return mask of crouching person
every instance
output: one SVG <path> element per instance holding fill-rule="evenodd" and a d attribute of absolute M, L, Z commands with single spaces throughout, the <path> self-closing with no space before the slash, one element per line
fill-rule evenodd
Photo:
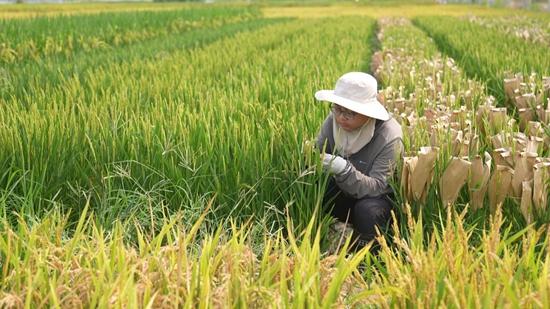
<path fill-rule="evenodd" d="M 351 72 L 339 77 L 334 90 L 321 90 L 315 93 L 315 99 L 332 103 L 332 109 L 322 125 L 317 142 L 317 147 L 322 151 L 323 167 L 333 175 L 330 180 L 324 197 L 326 209 L 339 221 L 330 228 L 341 231 L 346 226 L 353 228 L 353 248 L 360 249 L 376 238 L 376 228 L 383 230 L 389 223 L 391 216 L 393 191 L 388 182 L 403 151 L 402 132 L 400 124 L 392 118 L 377 97 L 377 80 L 369 74 L 358 72 Z M 373 252 L 377 251 L 377 245 L 373 244 Z"/>

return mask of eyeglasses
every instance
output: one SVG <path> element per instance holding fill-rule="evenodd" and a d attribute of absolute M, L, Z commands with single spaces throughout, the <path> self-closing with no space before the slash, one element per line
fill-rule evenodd
<path fill-rule="evenodd" d="M 336 104 L 332 104 L 331 109 L 335 116 L 341 115 L 344 119 L 349 120 L 354 118 L 357 114 L 357 113 L 348 109 L 342 107 Z"/>

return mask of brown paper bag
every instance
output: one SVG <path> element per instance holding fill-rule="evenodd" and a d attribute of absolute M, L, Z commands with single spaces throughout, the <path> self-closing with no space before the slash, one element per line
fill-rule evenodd
<path fill-rule="evenodd" d="M 543 104 L 544 102 L 544 95 L 541 91 L 537 96 L 536 94 L 536 101 L 535 99 L 536 106 L 539 106 Z"/>
<path fill-rule="evenodd" d="M 407 124 L 410 126 L 416 126 L 417 122 L 418 122 L 418 118 L 414 111 L 413 112 L 409 114 L 406 118 L 407 120 Z"/>
<path fill-rule="evenodd" d="M 436 122 L 439 118 L 437 111 L 432 108 L 426 108 L 424 111 L 424 115 L 423 115 L 428 121 L 430 123 Z"/>
<path fill-rule="evenodd" d="M 412 171 L 410 179 L 412 189 L 412 193 L 415 200 L 424 202 L 428 191 L 431 184 L 434 167 L 437 156 L 439 149 L 438 147 L 422 147 L 418 154 L 418 160 L 415 167 Z"/>
<path fill-rule="evenodd" d="M 491 142 L 494 149 L 504 148 L 505 146 L 505 141 L 503 135 L 504 134 L 497 134 L 491 137 Z"/>
<path fill-rule="evenodd" d="M 403 98 L 397 98 L 394 102 L 394 106 L 400 113 L 405 111 L 407 107 L 407 101 Z"/>
<path fill-rule="evenodd" d="M 532 185 L 533 181 L 531 180 L 529 181 L 523 181 L 522 184 L 521 202 L 520 207 L 521 212 L 525 219 L 528 225 L 532 223 Z"/>
<path fill-rule="evenodd" d="M 452 129 L 451 130 L 451 155 L 454 156 L 459 156 L 462 148 L 463 146 L 463 131 L 459 130 L 459 131 Z"/>
<path fill-rule="evenodd" d="M 550 172 L 550 162 L 542 162 L 534 165 L 533 188 L 533 204 L 537 210 L 542 211 L 546 209 L 548 184 L 547 183 Z"/>
<path fill-rule="evenodd" d="M 524 98 L 520 95 L 519 96 L 515 96 L 512 101 L 514 105 L 515 105 L 517 109 L 521 109 L 529 107 L 528 106 L 528 105 Z"/>
<path fill-rule="evenodd" d="M 402 191 L 403 193 L 404 191 L 405 197 L 408 201 L 412 201 L 413 198 L 412 193 L 410 179 L 411 173 L 415 166 L 416 165 L 417 157 L 404 157 L 401 178 L 401 185 Z"/>
<path fill-rule="evenodd" d="M 514 77 L 509 79 L 504 79 L 504 85 L 505 93 L 506 97 L 509 102 L 512 102 L 514 97 L 515 97 L 515 93 L 514 95 L 515 90 L 519 89 L 520 83 L 521 82 L 519 78 L 518 77 Z"/>
<path fill-rule="evenodd" d="M 478 209 L 483 207 L 483 202 L 491 172 L 491 156 L 486 151 L 484 154 L 484 158 L 478 155 L 473 159 L 470 168 L 470 174 L 468 182 L 468 187 L 469 187 L 472 210 Z"/>
<path fill-rule="evenodd" d="M 471 164 L 470 162 L 460 158 L 453 157 L 442 175 L 439 183 L 440 189 L 441 198 L 444 205 L 448 205 L 453 204 L 456 200 L 458 196 L 460 190 L 466 181 Z"/>
<path fill-rule="evenodd" d="M 489 125 L 488 120 L 489 110 L 493 107 L 489 105 L 480 105 L 477 110 L 476 113 L 476 123 L 481 132 L 485 133 L 488 131 L 487 126 Z"/>
<path fill-rule="evenodd" d="M 515 167 L 514 174 L 512 182 L 512 188 L 513 196 L 517 198 L 521 197 L 522 191 L 522 182 L 534 179 L 533 178 L 533 166 L 538 153 L 522 152 L 516 154 Z"/>
<path fill-rule="evenodd" d="M 371 72 L 376 72 L 381 65 L 382 65 L 384 61 L 382 52 L 380 51 L 378 51 L 374 53 L 371 58 Z"/>
<path fill-rule="evenodd" d="M 479 136 L 475 134 L 469 133 L 467 135 L 467 141 L 465 141 L 463 151 L 460 156 L 470 156 L 470 154 L 474 154 L 479 153 Z"/>
<path fill-rule="evenodd" d="M 522 95 L 515 98 L 515 104 L 518 109 L 528 108 L 529 109 L 533 109 L 536 105 L 536 98 L 535 94 L 531 93 L 527 93 Z"/>
<path fill-rule="evenodd" d="M 550 125 L 550 110 L 546 110 L 544 113 L 544 122 L 546 125 Z"/>
<path fill-rule="evenodd" d="M 461 127 L 464 127 L 467 119 L 468 119 L 468 111 L 467 111 L 465 106 L 461 106 L 461 108 L 456 110 L 453 110 L 449 121 L 459 123 Z"/>
<path fill-rule="evenodd" d="M 508 166 L 497 165 L 495 170 L 489 181 L 489 203 L 492 211 L 494 211 L 502 204 L 509 193 L 511 184 L 512 177 L 514 173 L 513 169 Z"/>
<path fill-rule="evenodd" d="M 514 159 L 509 148 L 499 148 L 494 150 L 493 151 L 493 158 L 495 161 L 495 165 L 500 165 L 507 166 L 513 168 L 514 166 Z"/>
<path fill-rule="evenodd" d="M 541 137 L 544 133 L 544 131 L 540 122 L 534 121 L 530 121 L 527 126 L 526 131 L 525 133 L 529 136 L 534 136 Z"/>
<path fill-rule="evenodd" d="M 528 139 L 526 135 L 520 132 L 516 132 L 514 135 L 513 140 L 513 148 L 515 153 L 519 153 L 525 151 L 527 144 Z"/>
<path fill-rule="evenodd" d="M 525 148 L 526 148 L 525 151 L 527 152 L 538 153 L 540 149 L 540 148 L 544 143 L 544 139 L 539 137 L 533 136 L 531 136 L 528 141 Z"/>
<path fill-rule="evenodd" d="M 506 126 L 508 122 L 507 110 L 504 106 L 500 108 L 491 108 L 489 112 L 489 119 L 490 125 L 494 133 L 495 132 L 499 132 L 503 130 Z"/>
<path fill-rule="evenodd" d="M 518 110 L 520 122 L 519 120 L 519 126 L 521 131 L 525 131 L 525 130 L 527 126 L 530 121 L 534 120 L 535 113 L 533 109 L 529 108 L 522 108 L 518 109 Z"/>

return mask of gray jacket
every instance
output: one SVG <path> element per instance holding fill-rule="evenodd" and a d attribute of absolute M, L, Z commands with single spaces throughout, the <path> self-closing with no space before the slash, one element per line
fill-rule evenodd
<path fill-rule="evenodd" d="M 365 197 L 372 197 L 392 192 L 392 190 L 388 183 L 388 178 L 392 175 L 396 165 L 397 160 L 401 159 L 403 151 L 402 132 L 401 125 L 394 119 L 392 118 L 386 121 L 376 120 L 374 135 L 369 143 L 356 153 L 348 157 L 344 157 L 351 166 L 348 172 L 334 177 L 339 188 L 351 197 L 358 199 Z M 317 142 L 317 147 L 322 150 L 325 146 L 325 152 L 332 154 L 334 149 L 333 126 L 332 127 L 333 116 L 331 112 L 324 122 L 319 134 Z"/>

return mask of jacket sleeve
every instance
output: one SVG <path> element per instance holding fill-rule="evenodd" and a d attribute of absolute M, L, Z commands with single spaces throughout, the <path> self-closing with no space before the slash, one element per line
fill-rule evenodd
<path fill-rule="evenodd" d="M 369 174 L 365 175 L 348 162 L 349 168 L 344 174 L 335 176 L 335 179 L 340 189 L 354 198 L 359 199 L 368 196 L 376 196 L 388 192 L 388 179 L 392 174 L 395 168 L 397 159 L 401 156 L 403 149 L 402 138 L 397 138 L 386 144 L 374 161 L 373 165 Z"/>
<path fill-rule="evenodd" d="M 329 134 L 331 134 L 332 118 L 331 114 L 329 114 L 323 123 L 323 124 L 318 135 L 316 145 L 320 152 L 321 151 L 325 150 L 326 153 L 332 154 L 332 150 L 329 141 Z"/>

